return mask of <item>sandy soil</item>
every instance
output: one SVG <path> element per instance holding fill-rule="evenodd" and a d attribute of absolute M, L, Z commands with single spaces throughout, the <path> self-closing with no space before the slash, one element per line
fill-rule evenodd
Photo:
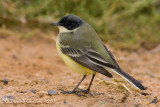
<path fill-rule="evenodd" d="M 66 66 L 58 55 L 55 45 L 55 41 L 36 37 L 28 39 L 21 39 L 13 34 L 9 35 L 5 35 L 4 33 L 0 33 L 0 96 L 0 104 L 2 107 L 11 106 L 55 106 L 62 107 L 60 106 L 71 107 L 97 107 L 101 106 L 114 107 L 133 107 L 160 106 L 160 102 L 155 103 L 151 103 L 154 98 L 160 99 L 160 50 L 158 47 L 155 49 L 149 51 L 141 49 L 136 52 L 133 51 L 131 52 L 116 50 L 110 47 L 110 49 L 116 57 L 121 67 L 131 75 L 135 77 L 137 80 L 141 81 L 143 85 L 149 88 L 144 92 L 150 94 L 145 96 L 134 90 L 130 84 L 126 84 L 132 92 L 132 93 L 129 92 L 120 85 L 114 85 L 118 83 L 100 74 L 97 74 L 91 88 L 91 92 L 93 93 L 94 97 L 87 95 L 87 97 L 82 97 L 72 94 L 62 94 L 59 89 L 72 90 L 82 77 L 82 76 L 72 71 Z M 80 88 L 87 88 L 90 80 L 91 76 L 88 76 L 85 81 L 81 84 Z M 48 90 L 54 90 L 59 93 L 52 96 L 48 95 Z M 4 96 L 12 96 L 16 99 L 12 100 L 8 100 L 4 101 Z M 3 80 L 6 78 L 9 82 L 6 85 Z M 122 80 L 122 78 L 115 76 L 116 80 Z M 36 91 L 36 94 L 32 93 L 31 89 Z M 104 93 L 98 96 L 96 93 Z"/>

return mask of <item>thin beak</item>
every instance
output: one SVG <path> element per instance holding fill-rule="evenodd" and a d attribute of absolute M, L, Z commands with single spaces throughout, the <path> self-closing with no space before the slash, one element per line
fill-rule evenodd
<path fill-rule="evenodd" d="M 59 25 L 58 23 L 50 23 L 50 25 L 60 26 Z"/>

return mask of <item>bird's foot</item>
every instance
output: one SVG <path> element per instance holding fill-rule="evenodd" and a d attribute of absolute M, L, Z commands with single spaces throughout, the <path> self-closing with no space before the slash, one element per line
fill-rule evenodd
<path fill-rule="evenodd" d="M 62 89 L 59 89 L 63 92 L 61 93 L 68 94 L 75 94 L 79 96 L 85 96 L 86 98 L 86 95 L 79 94 L 79 91 L 71 90 L 73 91 L 66 91 Z"/>
<path fill-rule="evenodd" d="M 87 90 L 78 88 L 76 89 L 81 91 L 78 91 L 78 93 L 83 93 L 81 92 L 91 95 L 89 96 L 98 95 L 105 95 L 105 93 L 101 93 L 93 92 L 93 93 L 92 95 L 88 89 Z"/>
<path fill-rule="evenodd" d="M 76 88 L 81 91 L 76 91 L 79 93 L 85 93 L 91 95 L 89 96 L 93 96 L 87 88 L 86 90 L 84 89 Z"/>

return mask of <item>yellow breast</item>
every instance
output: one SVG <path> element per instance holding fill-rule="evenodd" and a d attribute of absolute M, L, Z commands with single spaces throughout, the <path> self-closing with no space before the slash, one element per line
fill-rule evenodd
<path fill-rule="evenodd" d="M 57 49 L 60 55 L 64 61 L 67 66 L 68 66 L 74 71 L 81 74 L 86 75 L 91 74 L 95 74 L 95 71 L 91 70 L 86 67 L 79 64 L 66 55 L 62 53 L 59 41 L 59 39 L 57 36 L 56 45 Z"/>

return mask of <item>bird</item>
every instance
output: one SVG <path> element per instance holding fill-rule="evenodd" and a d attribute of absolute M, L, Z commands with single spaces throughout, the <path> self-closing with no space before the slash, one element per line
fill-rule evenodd
<path fill-rule="evenodd" d="M 92 26 L 79 17 L 71 14 L 72 15 L 67 15 L 63 17 L 56 23 L 51 23 L 49 24 L 54 25 L 59 28 L 59 33 L 56 40 L 56 45 L 58 52 L 65 63 L 67 65 L 74 71 L 78 73 L 83 75 L 82 79 L 80 81 L 75 87 L 74 89 L 70 91 L 66 91 L 62 89 L 61 88 L 62 93 L 69 94 L 76 93 L 74 94 L 80 95 L 78 89 L 79 86 L 86 77 L 87 75 L 92 74 L 92 77 L 89 85 L 87 89 L 81 89 L 81 91 L 89 94 L 92 95 L 90 92 L 90 88 L 91 86 L 96 73 L 99 73 L 104 75 L 110 78 L 113 78 L 112 73 L 116 73 L 117 74 L 126 80 L 136 88 L 140 90 L 145 90 L 145 88 L 141 83 L 124 71 L 123 71 L 110 51 L 104 44 L 98 35 L 92 27 Z"/>

